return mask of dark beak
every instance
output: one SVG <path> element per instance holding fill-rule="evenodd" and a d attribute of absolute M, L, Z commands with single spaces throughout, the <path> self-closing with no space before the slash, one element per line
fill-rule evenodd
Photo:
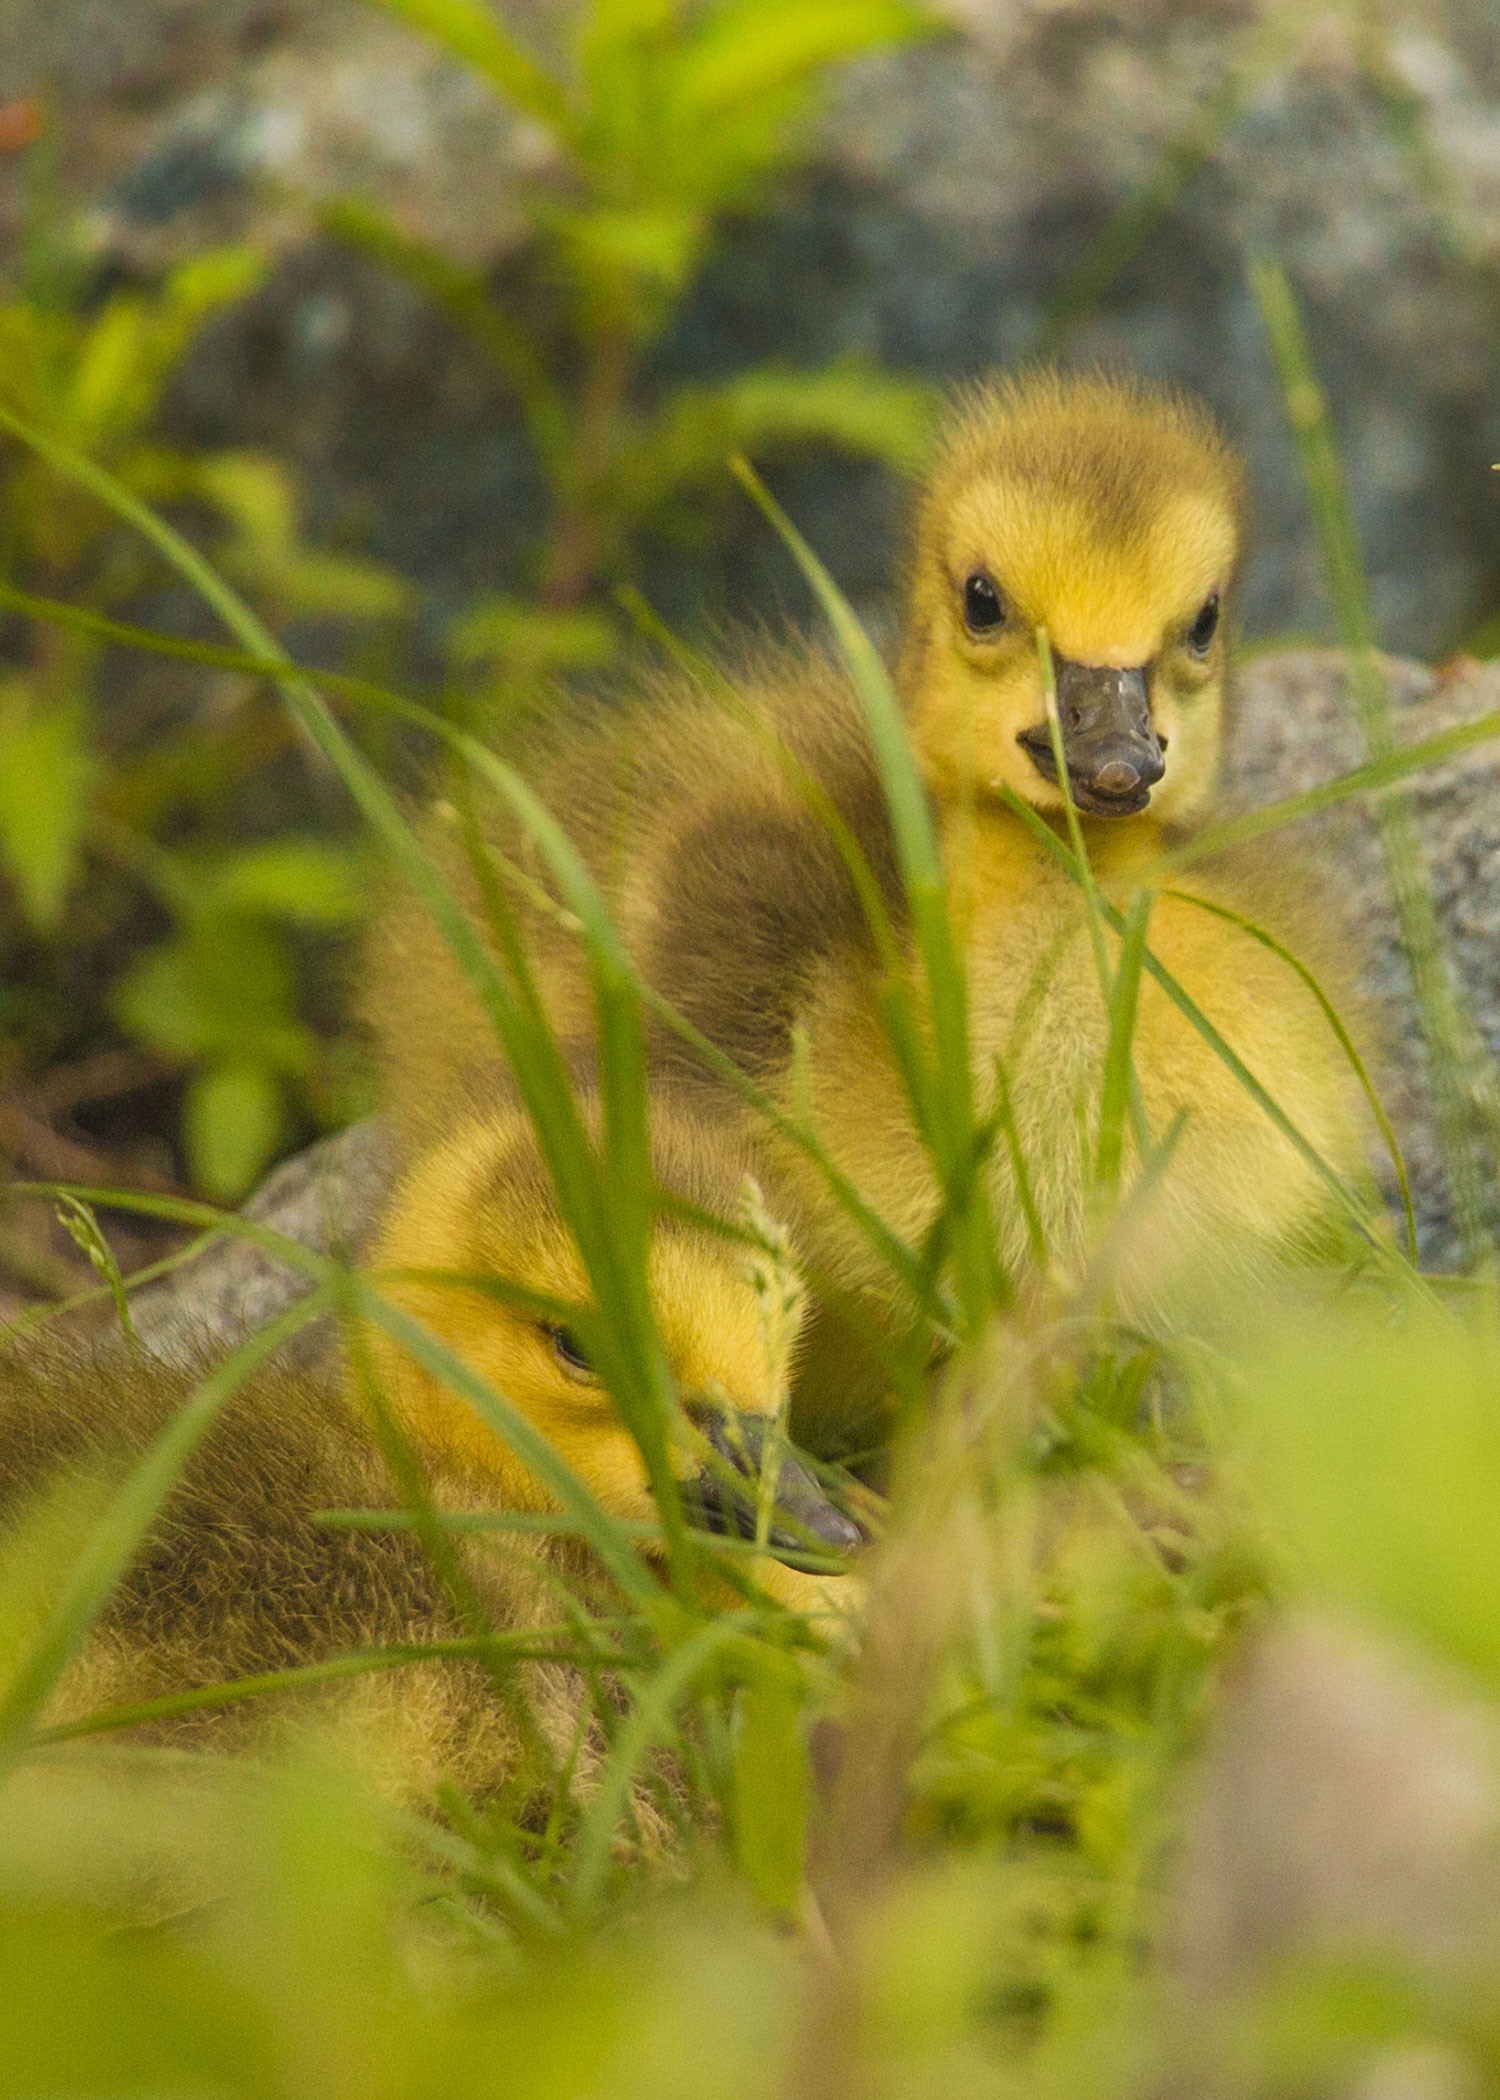
<path fill-rule="evenodd" d="M 1094 815 L 1128 815 L 1143 811 L 1165 769 L 1161 746 L 1152 724 L 1146 669 L 1083 665 L 1061 657 L 1055 659 L 1058 713 L 1069 777 L 1078 808 Z M 1043 776 L 1054 783 L 1058 777 L 1046 722 L 1021 732 L 1018 740 Z"/>
<path fill-rule="evenodd" d="M 699 1474 L 684 1484 L 684 1507 L 691 1524 L 718 1534 L 754 1538 L 756 1531 L 763 1451 L 774 1423 L 763 1415 L 734 1413 L 716 1408 L 693 1413 L 713 1453 Z M 811 1474 L 785 1447 L 774 1478 L 774 1511 L 767 1541 L 776 1553 L 852 1552 L 863 1543 L 858 1526 L 834 1505 Z"/>

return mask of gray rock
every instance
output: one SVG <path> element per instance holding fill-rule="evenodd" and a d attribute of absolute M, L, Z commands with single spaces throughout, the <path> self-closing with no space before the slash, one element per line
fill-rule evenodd
<path fill-rule="evenodd" d="M 1188 1805 L 1162 1966 L 1169 1980 L 1160 2028 L 1165 2073 L 1155 2090 L 1185 2100 L 1286 2090 L 1284 2062 L 1255 2065 L 1255 2027 L 1247 2014 L 1263 1984 L 1273 1989 L 1290 1962 L 1367 1963 L 1382 1975 L 1406 1973 L 1444 2004 L 1467 1989 L 1490 1994 L 1500 1917 L 1500 1730 L 1493 1710 L 1436 1667 L 1387 1641 L 1329 1620 L 1304 1616 L 1261 1635 L 1230 1680 Z M 1458 2042 L 1414 2039 L 1365 2047 L 1364 2063 L 1348 2038 L 1333 2069 L 1303 2070 L 1297 2091 L 1378 2100 L 1452 2100 L 1484 2089 L 1480 2062 Z"/>
<path fill-rule="evenodd" d="M 265 1324 L 312 1289 L 306 1274 L 242 1238 L 226 1237 L 132 1299 L 134 1325 L 146 1348 L 169 1359 L 194 1359 L 208 1347 L 231 1346 Z M 353 1263 L 363 1258 L 396 1174 L 392 1144 L 379 1119 L 371 1118 L 317 1144 L 278 1167 L 244 1208 L 244 1217 L 323 1254 Z M 332 1322 L 323 1319 L 299 1331 L 287 1350 L 290 1360 L 311 1366 L 324 1360 L 334 1345 Z"/>
<path fill-rule="evenodd" d="M 1372 1003 L 1384 1049 L 1378 1076 L 1411 1176 L 1423 1264 L 1441 1270 L 1465 1265 L 1434 1122 L 1427 1054 L 1370 805 L 1346 804 L 1301 821 L 1283 833 L 1289 855 L 1310 860 L 1315 881 L 1326 883 L 1331 912 L 1353 939 L 1362 991 Z M 1408 785 L 1448 956 L 1466 993 L 1490 1062 L 1467 1077 L 1467 1124 L 1481 1149 L 1492 1143 L 1485 1102 L 1493 1096 L 1493 1063 L 1500 1050 L 1500 740 L 1412 777 Z M 1226 766 L 1226 813 L 1260 806 L 1325 782 L 1361 763 L 1365 755 L 1337 652 L 1285 652 L 1255 659 L 1238 677 Z M 1500 708 L 1500 667 L 1471 664 L 1442 677 L 1411 662 L 1386 664 L 1397 743 L 1406 745 Z M 1395 1201 L 1395 1182 L 1386 1160 L 1375 1159 L 1388 1199 Z M 1486 1187 L 1491 1227 L 1500 1227 L 1492 1174 Z"/>

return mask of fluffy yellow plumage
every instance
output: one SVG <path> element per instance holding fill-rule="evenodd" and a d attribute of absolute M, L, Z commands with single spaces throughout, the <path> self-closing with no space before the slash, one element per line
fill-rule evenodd
<path fill-rule="evenodd" d="M 328 1529 L 314 1521 L 321 1508 L 391 1508 L 401 1495 L 363 1418 L 359 1393 L 297 1371 L 262 1373 L 231 1401 L 192 1460 L 84 1653 L 65 1674 L 46 1720 L 68 1721 L 101 1707 L 149 1701 L 220 1680 L 321 1664 L 353 1648 L 450 1640 L 470 1630 L 413 1537 Z M 655 1515 L 637 1448 L 566 1322 L 566 1306 L 588 1303 L 584 1277 L 528 1120 L 511 1095 L 496 1095 L 485 1117 L 414 1168 L 393 1206 L 376 1262 L 501 1280 L 557 1305 L 505 1302 L 479 1289 L 391 1279 L 391 1293 L 484 1376 L 575 1467 L 606 1511 L 631 1520 Z M 654 1230 L 650 1262 L 651 1297 L 685 1414 L 674 1457 L 694 1521 L 725 1533 L 752 1532 L 766 1442 L 786 1401 L 790 1333 L 778 1333 L 744 1244 L 669 1218 Z M 191 1391 L 198 1373 L 109 1348 L 50 1345 L 0 1351 L 0 1525 L 25 1548 L 57 1496 L 90 1512 Z M 445 1774 L 481 1796 L 507 1777 L 519 1749 L 513 1724 L 479 1665 L 431 1663 L 152 1724 L 153 1736 L 232 1749 L 313 1720 L 353 1731 L 386 1788 L 417 1797 Z M 392 1346 L 379 1349 L 380 1382 L 443 1510 L 552 1509 L 548 1492 L 478 1415 Z M 555 1622 L 557 1575 L 602 1601 L 612 1592 L 580 1538 L 461 1539 L 456 1550 L 492 1624 L 505 1628 Z M 745 1150 L 731 1132 L 716 1136 L 661 1097 L 655 1119 L 655 1169 L 662 1187 L 702 1210 L 732 1220 L 742 1204 Z M 776 1460 L 773 1549 L 850 1550 L 859 1534 L 789 1453 Z M 855 1594 L 850 1578 L 815 1578 L 768 1556 L 752 1562 L 753 1575 L 786 1602 L 822 1611 Z M 541 1665 L 533 1673 L 532 1702 L 562 1752 L 574 1728 L 582 1688 L 569 1670 Z"/>
<path fill-rule="evenodd" d="M 1090 1164 L 1108 1022 L 1078 891 L 1001 796 L 1008 787 L 1060 831 L 1063 813 L 1045 716 L 1037 633 L 1045 628 L 1056 659 L 1060 730 L 1092 862 L 1105 895 L 1124 904 L 1141 873 L 1212 804 L 1225 688 L 1224 619 L 1240 548 L 1240 466 L 1203 411 L 1169 394 L 1115 379 L 1040 374 L 973 392 L 954 415 L 917 506 L 897 681 L 937 826 L 968 971 L 974 1081 L 988 1107 L 1002 1059 L 1054 1272 L 1076 1277 L 1091 1249 Z M 881 968 L 848 870 L 796 777 L 810 775 L 859 843 L 900 928 L 902 911 L 892 838 L 856 695 L 841 668 L 815 649 L 752 651 L 729 669 L 743 704 L 731 709 L 712 680 L 645 679 L 635 706 L 599 708 L 532 737 L 521 763 L 591 862 L 645 979 L 791 1110 L 809 1109 L 824 1146 L 875 1209 L 915 1246 L 931 1226 L 939 1198 L 880 1023 Z M 1157 1320 L 1207 1282 L 1242 1283 L 1322 1233 L 1331 1205 L 1325 1183 L 1155 982 L 1143 983 L 1133 1055 L 1141 1102 L 1154 1140 L 1182 1121 L 1172 1164 L 1117 1238 L 1116 1299 L 1127 1316 Z M 1275 863 L 1245 860 L 1186 873 L 1152 905 L 1150 947 L 1328 1162 L 1358 1174 L 1363 1131 L 1341 1058 L 1312 996 L 1283 961 L 1204 905 L 1244 912 L 1326 969 L 1331 944 Z M 400 908 L 384 922 L 371 956 L 369 1008 L 386 1049 L 393 1101 L 431 1122 L 494 1085 L 493 1055 L 461 981 L 415 916 Z M 810 1269 L 884 1320 L 903 1318 L 902 1290 L 802 1154 L 746 1116 L 772 1205 L 787 1221 Z M 555 912 L 530 906 L 517 892 L 547 998 L 564 1033 L 586 1035 L 590 1005 L 578 944 Z M 1024 1278 L 1030 1243 L 1006 1149 L 996 1147 L 991 1172 L 1002 1254 Z M 728 1112 L 694 1054 L 663 1028 L 651 1042 L 654 1068 Z M 544 889 L 545 871 L 499 818 L 490 837 Z"/>

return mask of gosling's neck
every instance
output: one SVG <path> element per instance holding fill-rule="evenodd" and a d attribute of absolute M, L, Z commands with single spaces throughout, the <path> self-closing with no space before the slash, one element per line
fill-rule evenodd
<path fill-rule="evenodd" d="M 1014 908 L 1017 881 L 1035 885 L 1039 846 L 1034 826 L 993 793 L 975 787 L 968 792 L 934 792 L 929 788 L 949 894 L 962 909 L 966 899 L 973 907 L 999 896 Z M 1129 886 L 1131 879 L 1167 851 L 1175 834 L 1149 810 L 1128 818 L 1080 818 L 1084 844 L 1094 876 L 1106 887 Z M 1033 813 L 1070 852 L 1071 836 L 1064 811 Z M 1060 864 L 1052 863 L 1060 883 L 1069 882 Z"/>

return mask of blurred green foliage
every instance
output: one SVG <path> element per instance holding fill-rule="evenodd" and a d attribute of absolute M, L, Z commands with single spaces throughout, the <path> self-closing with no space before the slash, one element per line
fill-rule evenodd
<path fill-rule="evenodd" d="M 1020 1319 L 995 1264 L 973 1165 L 998 1132 L 976 1126 L 953 953 L 924 804 L 878 660 L 804 549 L 868 709 L 898 828 L 932 1030 L 913 1029 L 908 985 L 891 988 L 891 1035 L 945 1185 L 943 1289 L 962 1350 L 930 1417 L 961 1429 L 959 1464 L 918 1440 L 896 1486 L 886 1560 L 912 1537 L 946 1574 L 938 1593 L 886 1576 L 887 1647 L 854 1672 L 795 1616 L 750 1606 L 731 1618 L 646 1582 L 606 1621 L 568 1599 L 558 1653 L 580 1665 L 603 1752 L 592 1782 L 525 1764 L 500 1798 L 474 1803 L 444 1785 L 425 1815 L 383 1805 L 332 1739 L 281 1768 L 28 1733 L 49 1687 L 144 1532 L 184 1453 L 238 1373 L 215 1373 L 118 1493 L 75 1481 L 0 1545 L 0 2095 L 330 2095 L 813 2100 L 1102 2100 L 1177 2091 L 1174 2022 L 1143 1957 L 1158 1942 L 1185 1764 L 1213 1710 L 1223 1660 L 1276 1599 L 1306 1594 L 1385 1627 L 1496 1693 L 1500 1343 L 1491 1278 L 1464 1301 L 1435 1301 L 1385 1250 L 1290 1308 L 1239 1307 L 1255 1338 L 1170 1352 L 1088 1303 Z M 489 704 L 544 674 L 594 669 L 617 645 L 603 590 L 624 577 L 637 535 L 717 472 L 725 449 L 829 437 L 904 463 L 921 441 L 919 397 L 866 371 L 765 372 L 643 403 L 642 353 L 670 318 L 720 211 L 753 203 L 827 59 L 922 27 L 905 8 L 743 0 L 704 10 L 597 0 L 581 18 L 571 74 L 549 75 L 470 0 L 392 0 L 547 129 L 559 167 L 536 191 L 534 266 L 558 304 L 536 341 L 479 285 L 350 205 L 339 227 L 431 288 L 513 378 L 546 469 L 553 510 L 532 597 L 473 606 L 449 636 L 464 699 Z M 289 718 L 258 688 L 174 702 L 174 718 L 116 701 L 96 644 L 12 610 L 0 716 L 0 845 L 8 872 L 5 1022 L 20 1072 L 71 1047 L 54 1008 L 78 986 L 36 959 L 83 954 L 100 988 L 67 1025 L 86 1037 L 103 1010 L 185 1080 L 187 1148 L 202 1187 L 238 1194 L 283 1136 L 291 1101 L 339 1113 L 336 1063 L 307 1016 L 303 949 L 356 923 L 367 884 L 364 854 L 290 821 L 245 836 L 232 814 L 302 731 L 354 790 L 413 881 L 423 870 L 391 798 L 310 686 L 286 673 Z M 264 656 L 267 620 L 398 621 L 406 593 L 380 570 L 303 546 L 294 487 L 269 459 L 172 455 L 151 436 L 161 393 L 198 327 L 255 283 L 253 257 L 205 256 L 150 291 L 100 288 L 64 240 L 30 250 L 6 312 L 0 403 L 109 469 L 124 489 L 181 512 L 252 605 L 230 625 Z M 1493 1992 L 1336 1948 L 1280 1978 L 1247 2009 L 1215 2094 L 1476 2093 L 1500 2084 Z M 628 1168 L 644 1105 L 628 973 L 618 970 L 602 1046 L 616 1109 L 602 1154 L 581 1148 L 544 1039 L 498 971 L 486 989 L 553 1164 L 573 1167 L 574 1222 L 619 1363 L 617 1400 L 646 1451 L 667 1407 L 631 1288 L 645 1233 Z M 103 611 L 133 608 L 168 579 L 114 515 L 16 447 L 1 454 L 5 582 Z M 1141 948 L 1075 865 L 1112 978 L 1109 1092 L 1121 1116 Z M 843 1770 L 892 1717 L 885 1781 L 896 1813 L 861 1851 L 859 1818 L 881 1814 L 881 1788 L 839 1806 Z M 67 1221 L 113 1297 L 123 1286 L 88 1208 Z M 632 1539 L 595 1509 L 588 1543 L 631 1569 Z M 597 959 L 618 960 L 585 895 L 571 895 Z M 1117 1194 L 1122 1164 L 1100 1144 L 1101 1202 Z M 505 1401 L 460 1386 L 502 1431 Z M 346 1277 L 351 1303 L 376 1304 L 368 1279 Z"/>
<path fill-rule="evenodd" d="M 909 466 L 920 453 L 930 410 L 928 391 L 855 360 L 809 371 L 757 366 L 710 387 L 647 388 L 643 363 L 682 299 L 725 211 L 755 209 L 792 153 L 830 62 L 932 31 L 933 19 L 904 0 L 739 0 L 706 8 L 601 0 L 577 13 L 566 77 L 547 73 L 479 0 L 392 0 L 392 5 L 547 130 L 554 162 L 526 193 L 533 228 L 524 301 L 501 297 L 352 199 L 326 214 L 331 227 L 421 285 L 478 341 L 515 390 L 550 496 L 533 597 L 493 597 L 468 608 L 448 635 L 454 709 L 484 715 L 547 676 L 593 671 L 615 654 L 622 625 L 602 594 L 625 574 L 642 533 L 696 522 L 685 502 L 719 480 L 729 452 L 823 442 Z M 339 1001 L 315 998 L 312 971 L 359 918 L 359 854 L 297 835 L 322 813 L 286 774 L 287 728 L 253 685 L 132 686 L 97 643 L 12 612 L 0 634 L 0 862 L 4 868 L 5 1006 L 0 1015 L 12 1086 L 122 1030 L 182 1085 L 181 1148 L 193 1185 L 218 1199 L 240 1198 L 290 1138 L 347 1120 L 365 1105 L 356 1052 L 339 1036 Z M 154 286 L 104 286 L 47 182 L 53 141 L 36 147 L 38 207 L 0 313 L 0 404 L 107 467 L 135 494 L 191 518 L 217 566 L 275 627 L 318 620 L 390 636 L 413 610 L 407 586 L 370 562 L 306 545 L 287 468 L 264 453 L 182 453 L 161 441 L 158 415 L 174 374 L 204 327 L 262 280 L 265 261 L 245 248 L 197 255 Z M 137 607 L 162 585 L 160 565 L 80 491 L 8 444 L 0 447 L 0 583 L 111 614 Z M 248 842 L 238 835 L 255 801 L 264 809 Z"/>
<path fill-rule="evenodd" d="M 329 841 L 238 841 L 238 797 L 253 795 L 286 743 L 251 686 L 127 685 L 98 642 L 10 609 L 0 633 L 0 860 L 7 878 L 0 910 L 7 1084 L 21 1088 L 54 1061 L 85 1053 L 116 1027 L 187 1079 L 184 1144 L 195 1185 L 218 1198 L 242 1196 L 293 1130 L 345 1117 L 354 1100 L 302 1016 L 304 962 L 290 929 L 339 929 L 357 917 L 359 852 Z M 276 460 L 246 453 L 188 454 L 163 444 L 158 429 L 163 396 L 202 330 L 261 281 L 265 264 L 248 248 L 219 249 L 190 259 L 153 287 L 104 287 L 67 217 L 45 199 L 0 304 L 0 405 L 107 466 L 132 493 L 195 516 L 220 562 L 273 617 L 389 622 L 406 612 L 407 587 L 372 564 L 306 547 L 298 530 L 296 490 Z M 162 564 L 92 499 L 9 440 L 0 442 L 0 579 L 12 589 L 116 614 L 164 587 Z"/>
<path fill-rule="evenodd" d="M 476 704 L 505 705 L 542 672 L 596 668 L 614 652 L 618 631 L 600 603 L 602 590 L 627 578 L 643 533 L 702 530 L 702 498 L 723 482 L 726 457 L 822 443 L 908 469 L 920 458 L 931 420 L 932 392 L 856 356 L 809 369 L 758 364 L 714 384 L 664 386 L 649 379 L 649 354 L 678 312 L 723 215 L 760 209 L 795 153 L 831 62 L 935 33 L 938 18 L 906 0 L 590 0 L 563 27 L 567 56 L 555 71 L 540 63 L 482 0 L 374 0 L 428 35 L 541 130 L 548 166 L 520 192 L 531 234 L 503 301 L 478 275 L 415 239 L 362 200 L 327 207 L 325 226 L 432 297 L 504 377 L 519 405 L 547 494 L 548 514 L 534 558 L 536 599 L 485 600 L 459 619 L 450 634 L 451 663 Z"/>

